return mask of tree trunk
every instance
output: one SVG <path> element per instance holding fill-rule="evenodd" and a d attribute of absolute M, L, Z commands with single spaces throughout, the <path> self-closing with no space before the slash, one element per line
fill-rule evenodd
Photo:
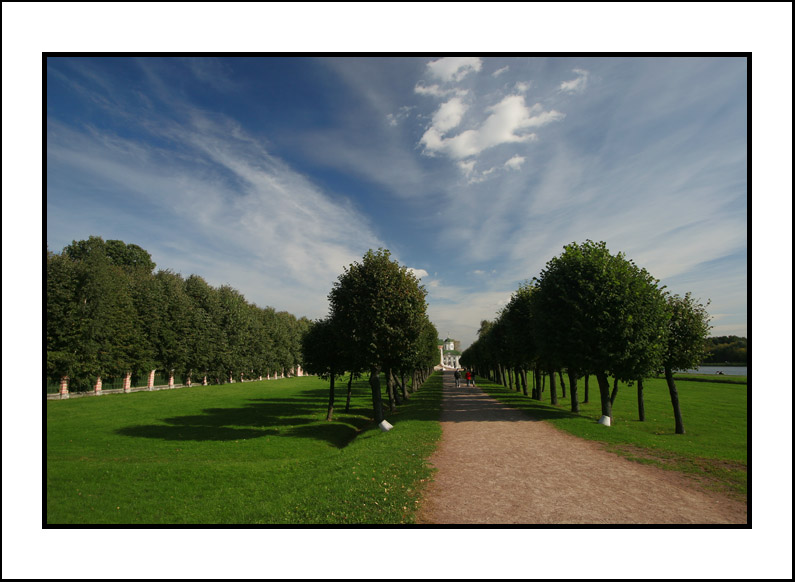
<path fill-rule="evenodd" d="M 512 392 L 514 388 L 514 386 L 512 368 L 508 366 L 505 370 L 506 372 L 508 383 L 508 387 Z"/>
<path fill-rule="evenodd" d="M 637 379 L 637 391 L 638 409 L 639 421 L 645 421 L 645 412 L 643 392 L 643 379 Z"/>
<path fill-rule="evenodd" d="M 612 407 L 610 397 L 610 385 L 606 373 L 602 372 L 595 373 L 600 393 L 602 416 L 612 417 Z"/>
<path fill-rule="evenodd" d="M 584 399 L 583 403 L 585 404 L 589 403 L 589 374 L 585 374 L 584 385 Z"/>
<path fill-rule="evenodd" d="M 528 396 L 527 374 L 526 370 L 522 368 L 522 369 L 519 370 L 522 386 L 523 395 Z"/>
<path fill-rule="evenodd" d="M 618 380 L 619 379 L 615 378 L 614 379 L 613 389 L 610 397 L 611 409 L 613 405 L 618 391 Z"/>
<path fill-rule="evenodd" d="M 327 415 L 326 420 L 331 421 L 333 417 L 334 401 L 335 376 L 332 372 L 330 379 L 329 398 Z"/>
<path fill-rule="evenodd" d="M 402 395 L 404 400 L 408 400 L 409 399 L 409 395 L 406 382 L 406 375 L 404 371 L 402 371 L 401 374 L 401 382 Z"/>
<path fill-rule="evenodd" d="M 374 419 L 376 424 L 380 424 L 384 419 L 382 404 L 382 399 L 380 387 L 379 369 L 376 367 L 372 367 L 369 381 L 372 395 Z"/>
<path fill-rule="evenodd" d="M 345 412 L 349 412 L 350 410 L 350 405 L 352 389 L 353 374 L 351 371 L 347 387 L 347 392 Z"/>
<path fill-rule="evenodd" d="M 670 395 L 672 405 L 674 410 L 675 422 L 675 434 L 685 434 L 685 430 L 683 424 L 679 402 L 677 389 L 674 380 L 671 367 L 665 366 L 665 375 Z"/>
<path fill-rule="evenodd" d="M 551 404 L 556 406 L 558 403 L 557 388 L 556 383 L 556 379 L 554 370 L 552 370 L 549 375 L 550 381 L 550 386 Z"/>
<path fill-rule="evenodd" d="M 566 387 L 563 375 L 561 370 L 559 368 L 558 373 L 561 385 L 562 393 L 562 397 L 566 399 Z"/>
<path fill-rule="evenodd" d="M 387 368 L 385 371 L 386 387 L 388 398 L 390 412 L 396 412 L 396 405 L 394 387 L 393 379 L 391 369 Z"/>
<path fill-rule="evenodd" d="M 569 369 L 568 372 L 570 389 L 571 405 L 571 411 L 575 413 L 579 413 L 579 406 L 577 388 L 577 378 L 576 373 Z"/>

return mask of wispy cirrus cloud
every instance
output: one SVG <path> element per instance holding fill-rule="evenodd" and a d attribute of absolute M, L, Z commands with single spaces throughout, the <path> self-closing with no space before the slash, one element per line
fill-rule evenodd
<path fill-rule="evenodd" d="M 562 82 L 559 88 L 559 91 L 571 93 L 580 93 L 584 91 L 588 82 L 589 72 L 583 69 L 576 68 L 572 71 L 578 76 L 574 79 Z"/>
<path fill-rule="evenodd" d="M 151 252 L 161 267 L 200 274 L 215 284 L 230 283 L 258 304 L 269 304 L 301 315 L 322 316 L 326 309 L 326 293 L 344 266 L 360 257 L 368 249 L 385 245 L 369 226 L 370 220 L 344 199 L 329 197 L 309 179 L 269 152 L 266 144 L 230 118 L 208 113 L 169 94 L 169 102 L 179 106 L 179 114 L 155 113 L 115 100 L 116 120 L 126 135 L 107 129 L 70 127 L 54 120 L 48 123 L 47 152 L 49 182 L 47 211 L 74 230 L 81 224 L 106 224 L 109 237 L 137 243 Z M 165 219 L 172 225 L 168 230 L 153 232 L 147 225 L 147 215 Z M 129 216 L 119 216 L 118 204 L 129 208 Z M 356 224 L 356 229 L 346 230 L 334 226 Z M 51 233 L 60 232 L 54 219 Z M 103 233 L 89 230 L 84 236 Z"/>

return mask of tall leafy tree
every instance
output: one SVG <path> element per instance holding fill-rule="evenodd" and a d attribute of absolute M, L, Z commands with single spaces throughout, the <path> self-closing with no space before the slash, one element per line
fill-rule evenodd
<path fill-rule="evenodd" d="M 187 364 L 188 371 L 194 374 L 213 378 L 218 382 L 222 376 L 221 355 L 225 349 L 226 341 L 222 327 L 222 319 L 220 302 L 214 289 L 201 277 L 197 275 L 191 275 L 186 279 L 185 288 L 191 302 L 190 316 L 191 320 L 191 328 L 197 332 L 190 337 L 189 353 Z"/>
<path fill-rule="evenodd" d="M 154 334 L 157 357 L 157 367 L 169 372 L 182 373 L 189 373 L 189 363 L 192 340 L 199 331 L 192 328 L 193 305 L 191 298 L 187 293 L 186 284 L 181 275 L 174 273 L 169 270 L 159 270 L 154 278 L 156 296 L 160 307 L 160 321 Z"/>
<path fill-rule="evenodd" d="M 382 401 L 379 374 L 383 369 L 388 379 L 392 370 L 399 369 L 402 360 L 420 336 L 425 320 L 426 305 L 425 298 L 426 292 L 411 271 L 392 260 L 389 250 L 381 249 L 375 252 L 371 249 L 364 256 L 361 263 L 355 262 L 345 269 L 334 284 L 329 296 L 332 317 L 338 320 L 353 349 L 357 350 L 370 372 L 374 419 L 379 424 L 383 419 Z"/>
<path fill-rule="evenodd" d="M 593 371 L 599 385 L 603 416 L 612 416 L 608 374 L 627 382 L 649 374 L 660 367 L 666 347 L 666 327 L 669 315 L 665 299 L 658 280 L 626 258 L 622 252 L 612 256 L 604 242 L 596 243 L 589 241 L 567 245 L 561 255 L 550 260 L 540 275 L 533 298 L 536 340 L 542 357 L 559 364 L 567 364 L 578 370 Z"/>
<path fill-rule="evenodd" d="M 345 367 L 345 344 L 339 330 L 338 322 L 332 318 L 327 318 L 313 323 L 303 336 L 302 341 L 302 349 L 304 357 L 304 366 L 307 371 L 329 381 L 329 395 L 326 421 L 331 421 L 333 417 L 335 396 L 335 382 L 337 377 L 343 374 Z"/>
<path fill-rule="evenodd" d="M 674 412 L 676 434 L 685 434 L 684 426 L 679 402 L 678 393 L 673 375 L 674 371 L 698 367 L 707 353 L 707 336 L 711 327 L 709 323 L 710 317 L 704 305 L 693 299 L 690 293 L 686 293 L 684 297 L 676 295 L 668 295 L 667 301 L 670 312 L 667 340 L 663 362 L 665 376 Z"/>
<path fill-rule="evenodd" d="M 46 279 L 46 366 L 48 377 L 56 381 L 63 376 L 73 377 L 79 373 L 81 332 L 81 326 L 78 317 L 77 285 L 78 271 L 76 262 L 64 254 L 56 254 L 47 250 Z"/>

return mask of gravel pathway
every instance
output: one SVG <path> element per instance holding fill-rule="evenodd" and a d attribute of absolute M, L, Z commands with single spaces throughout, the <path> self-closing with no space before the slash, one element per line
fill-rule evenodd
<path fill-rule="evenodd" d="M 417 518 L 418 523 L 441 524 L 747 524 L 746 504 L 719 495 L 697 490 L 689 479 L 677 473 L 633 462 L 603 450 L 599 444 L 572 436 L 544 422 L 531 419 L 523 412 L 506 407 L 477 388 L 455 387 L 452 372 L 445 372 L 441 443 L 430 459 L 437 472 L 425 492 Z"/>

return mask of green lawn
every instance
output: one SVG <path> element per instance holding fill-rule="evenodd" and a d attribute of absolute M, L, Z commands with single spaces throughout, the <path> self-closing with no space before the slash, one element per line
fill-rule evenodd
<path fill-rule="evenodd" d="M 383 434 L 372 422 L 370 392 L 366 380 L 354 383 L 351 413 L 344 413 L 344 385 L 339 382 L 335 421 L 325 422 L 329 384 L 313 377 L 113 395 L 47 402 L 47 524 L 411 524 L 421 488 L 432 472 L 425 460 L 431 454 L 442 432 L 438 422 L 441 397 L 441 375 L 436 374 L 407 402 L 386 417 L 396 428 Z"/>
<path fill-rule="evenodd" d="M 548 382 L 541 402 L 482 379 L 479 385 L 494 397 L 511 406 L 527 411 L 530 415 L 547 420 L 560 428 L 580 437 L 605 443 L 608 449 L 636 460 L 685 473 L 699 480 L 706 487 L 726 492 L 741 499 L 745 497 L 747 489 L 747 384 L 676 380 L 686 434 L 675 435 L 673 412 L 666 383 L 663 379 L 651 379 L 644 381 L 645 422 L 639 422 L 637 411 L 637 387 L 620 383 L 618 395 L 614 404 L 612 427 L 605 427 L 595 422 L 602 414 L 596 379 L 592 377 L 589 383 L 590 403 L 582 404 L 584 393 L 583 379 L 578 382 L 578 394 L 581 405 L 579 414 L 572 414 L 570 398 L 561 398 L 561 389 L 558 385 L 559 406 L 551 406 Z"/>

